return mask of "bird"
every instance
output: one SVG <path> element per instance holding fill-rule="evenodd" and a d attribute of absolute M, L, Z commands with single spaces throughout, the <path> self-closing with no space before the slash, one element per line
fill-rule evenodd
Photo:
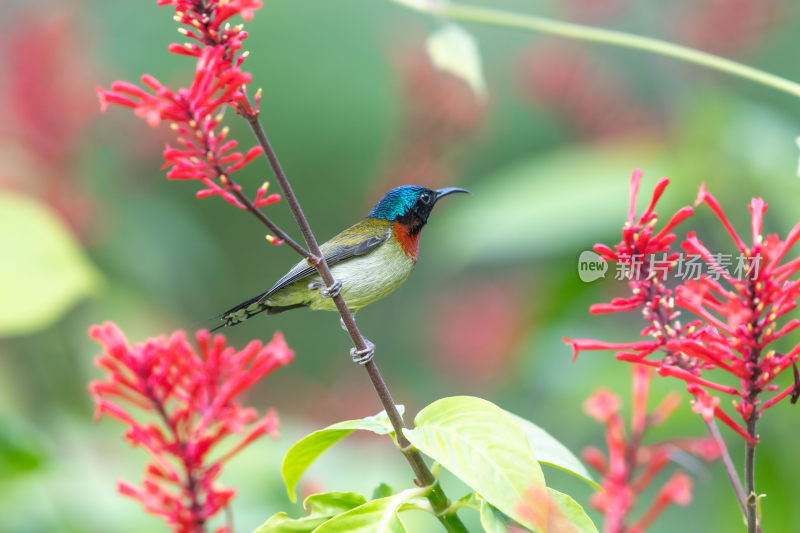
<path fill-rule="evenodd" d="M 340 233 L 321 245 L 320 249 L 336 282 L 328 289 L 315 268 L 303 259 L 295 265 L 268 290 L 233 307 L 218 316 L 223 323 L 212 330 L 237 325 L 254 316 L 264 312 L 270 315 L 305 307 L 315 310 L 338 310 L 331 298 L 339 293 L 350 310 L 354 312 L 390 294 L 408 279 L 417 262 L 420 233 L 436 203 L 444 197 L 454 193 L 470 193 L 465 189 L 454 187 L 431 189 L 416 185 L 402 185 L 386 193 L 365 218 Z M 354 360 L 362 363 L 372 358 L 368 350 L 351 351 Z"/>

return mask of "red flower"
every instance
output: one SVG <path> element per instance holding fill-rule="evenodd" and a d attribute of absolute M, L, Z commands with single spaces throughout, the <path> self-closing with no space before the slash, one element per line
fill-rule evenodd
<path fill-rule="evenodd" d="M 687 206 L 680 209 L 673 215 L 664 227 L 656 232 L 657 214 L 654 209 L 669 182 L 668 178 L 662 178 L 656 186 L 649 205 L 637 219 L 636 212 L 636 202 L 642 176 L 641 170 L 636 169 L 632 174 L 630 181 L 630 196 L 628 216 L 622 230 L 622 240 L 612 248 L 602 244 L 596 244 L 593 249 L 607 261 L 619 263 L 619 270 L 624 273 L 632 293 L 631 297 L 614 299 L 609 303 L 591 305 L 590 312 L 594 314 L 625 311 L 641 308 L 647 325 L 641 335 L 652 339 L 628 343 L 611 343 L 589 339 L 563 339 L 573 346 L 574 356 L 585 350 L 607 349 L 616 350 L 618 359 L 650 364 L 645 357 L 660 349 L 678 333 L 668 322 L 674 311 L 674 300 L 671 292 L 661 281 L 674 267 L 679 255 L 671 251 L 671 244 L 677 239 L 672 229 L 693 214 L 693 209 Z M 659 253 L 661 257 L 658 261 L 654 259 Z"/>
<path fill-rule="evenodd" d="M 252 18 L 253 10 L 261 6 L 260 0 L 217 1 L 199 2 L 188 0 L 159 0 L 159 5 L 175 5 L 177 20 L 187 25 L 190 29 L 182 28 L 182 33 L 202 44 L 170 45 L 169 52 L 197 57 L 194 80 L 189 88 L 170 90 L 149 74 L 140 78 L 149 91 L 132 84 L 120 81 L 113 83 L 110 90 L 98 89 L 102 110 L 106 109 L 110 103 L 133 108 L 136 115 L 145 119 L 153 128 L 163 120 L 169 121 L 177 136 L 178 149 L 167 145 L 164 154 L 168 179 L 192 179 L 201 181 L 207 187 L 197 192 L 197 198 L 218 195 L 239 208 L 246 209 L 237 197 L 242 189 L 231 181 L 230 176 L 263 153 L 259 145 L 244 153 L 236 151 L 237 141 L 228 139 L 228 127 L 218 128 L 223 118 L 222 108 L 228 104 L 241 112 L 257 115 L 260 92 L 255 95 L 255 106 L 251 105 L 245 91 L 245 85 L 251 81 L 251 75 L 239 69 L 247 53 L 237 55 L 247 34 L 240 26 L 231 27 L 222 23 L 238 13 L 247 19 Z M 262 193 L 253 201 L 257 208 L 281 199 L 277 194 L 264 199 Z"/>
<path fill-rule="evenodd" d="M 206 329 L 196 333 L 197 351 L 186 339 L 183 331 L 130 346 L 116 324 L 107 323 L 89 328 L 89 335 L 103 346 L 105 352 L 95 360 L 95 365 L 107 372 L 107 380 L 90 382 L 89 389 L 96 406 L 96 417 L 107 415 L 122 421 L 129 428 L 125 436 L 133 445 L 143 447 L 152 457 L 140 488 L 121 481 L 118 486 L 119 493 L 140 501 L 147 511 L 162 517 L 177 533 L 202 532 L 207 521 L 227 506 L 236 490 L 219 486 L 216 481 L 225 462 L 253 441 L 265 434 L 277 434 L 278 418 L 272 410 L 260 419 L 255 409 L 243 407 L 236 398 L 275 369 L 290 362 L 294 355 L 278 333 L 267 346 L 256 340 L 240 351 L 226 346 L 224 335 L 212 336 Z M 133 406 L 148 414 L 148 422 L 138 420 L 129 412 Z M 218 444 L 230 436 L 235 438 L 233 444 L 220 451 Z"/>
<path fill-rule="evenodd" d="M 647 325 L 641 332 L 648 340 L 626 343 L 611 343 L 586 339 L 564 339 L 573 346 L 575 356 L 584 349 L 616 349 L 618 359 L 658 368 L 658 375 L 677 377 L 687 383 L 687 389 L 695 398 L 692 408 L 707 420 L 716 417 L 751 443 L 758 441 L 753 424 L 748 431 L 723 411 L 718 393 L 734 396 L 734 407 L 746 423 L 755 420 L 769 407 L 786 397 L 800 395 L 800 375 L 780 392 L 762 403 L 761 395 L 780 388 L 772 382 L 788 368 L 796 366 L 800 345 L 782 355 L 769 346 L 800 325 L 800 319 L 780 320 L 795 308 L 800 297 L 800 280 L 789 280 L 800 268 L 800 258 L 784 261 L 789 250 L 800 238 L 800 224 L 795 225 L 784 241 L 774 235 L 762 236 L 762 221 L 768 205 L 757 197 L 750 203 L 752 243 L 748 246 L 731 225 L 716 199 L 702 185 L 696 203 L 708 205 L 730 235 L 740 256 L 733 266 L 706 248 L 694 232 L 690 232 L 681 244 L 686 259 L 703 268 L 697 280 L 685 280 L 673 290 L 662 284 L 648 255 L 661 254 L 665 257 L 662 271 L 665 275 L 673 269 L 679 254 L 670 248 L 675 236 L 670 230 L 692 213 L 690 206 L 679 210 L 665 228 L 654 234 L 652 210 L 666 184 L 665 180 L 659 182 L 649 207 L 639 218 L 635 219 L 635 201 L 640 175 L 636 171 L 631 182 L 631 200 L 628 220 L 623 229 L 623 241 L 612 249 L 599 243 L 594 249 L 608 261 L 616 261 L 629 269 L 632 297 L 614 299 L 610 304 L 598 304 L 589 309 L 593 313 L 641 309 Z M 702 374 L 720 370 L 733 376 L 739 383 L 738 387 L 709 380 Z M 692 312 L 698 319 L 684 325 L 678 320 L 681 310 Z"/>
<path fill-rule="evenodd" d="M 702 460 L 711 461 L 719 457 L 720 449 L 712 439 L 693 438 L 675 439 L 644 445 L 643 438 L 648 429 L 662 422 L 674 407 L 675 398 L 669 395 L 655 411 L 647 412 L 649 385 L 652 375 L 652 369 L 638 365 L 634 367 L 633 384 L 633 412 L 630 437 L 626 435 L 624 424 L 619 414 L 621 399 L 612 393 L 602 389 L 589 398 L 584 404 L 584 411 L 606 425 L 607 457 L 596 447 L 587 447 L 583 454 L 584 460 L 602 476 L 600 491 L 591 496 L 591 504 L 605 515 L 604 533 L 641 532 L 671 503 L 687 505 L 691 497 L 691 480 L 683 472 L 677 471 L 661 489 L 650 507 L 632 526 L 627 525 L 637 500 L 658 475 L 668 466 L 674 453 L 680 451 L 694 455 Z"/>
<path fill-rule="evenodd" d="M 248 21 L 252 20 L 255 10 L 260 9 L 263 4 L 261 0 L 208 0 L 204 1 L 190 0 L 157 0 L 158 5 L 171 5 L 176 7 L 175 20 L 187 26 L 189 29 L 178 30 L 184 35 L 201 43 L 206 46 L 223 46 L 232 51 L 240 50 L 242 41 L 248 36 L 240 24 L 231 28 L 230 24 L 225 24 L 229 19 L 240 14 L 244 20 Z M 181 54 L 199 56 L 202 48 L 198 45 L 188 44 L 181 46 L 174 43 L 170 48 L 171 52 Z"/>
<path fill-rule="evenodd" d="M 782 262 L 787 253 L 800 238 L 800 223 L 793 227 L 784 241 L 774 234 L 764 238 L 762 231 L 763 216 L 768 206 L 760 197 L 750 202 L 752 244 L 748 246 L 732 226 L 716 200 L 702 185 L 696 203 L 706 203 L 717 216 L 730 235 L 741 255 L 736 267 L 742 275 L 738 276 L 722 273 L 718 282 L 709 276 L 703 278 L 701 288 L 697 284 L 684 287 L 678 292 L 677 304 L 699 316 L 707 323 L 691 342 L 682 340 L 674 347 L 706 361 L 702 368 L 724 370 L 738 378 L 740 386 L 731 391 L 699 382 L 704 387 L 740 396 L 736 409 L 746 422 L 752 417 L 758 418 L 765 409 L 798 390 L 797 380 L 761 405 L 760 397 L 764 392 L 778 390 L 773 380 L 787 369 L 795 365 L 800 347 L 796 346 L 786 355 L 770 349 L 770 345 L 798 327 L 800 320 L 792 319 L 780 322 L 781 318 L 796 307 L 800 292 L 800 280 L 789 280 L 800 268 L 799 259 Z M 688 254 L 699 256 L 712 270 L 724 270 L 716 256 L 707 250 L 693 232 L 681 245 Z M 701 401 L 710 406 L 711 399 Z"/>

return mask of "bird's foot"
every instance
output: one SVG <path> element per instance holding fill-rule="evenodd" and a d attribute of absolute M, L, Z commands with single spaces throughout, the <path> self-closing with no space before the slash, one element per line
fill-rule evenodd
<path fill-rule="evenodd" d="M 339 279 L 335 279 L 333 284 L 329 288 L 320 282 L 313 282 L 308 284 L 308 288 L 312 290 L 319 289 L 319 292 L 322 298 L 332 298 L 338 295 L 342 288 L 342 283 Z"/>
<path fill-rule="evenodd" d="M 359 350 L 355 347 L 351 348 L 350 353 L 352 359 L 356 364 L 364 365 L 371 361 L 374 357 L 375 347 L 374 343 L 364 338 L 366 346 L 363 350 Z"/>

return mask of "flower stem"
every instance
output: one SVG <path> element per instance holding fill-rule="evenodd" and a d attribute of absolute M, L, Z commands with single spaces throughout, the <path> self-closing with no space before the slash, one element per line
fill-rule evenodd
<path fill-rule="evenodd" d="M 186 454 L 186 442 L 181 440 L 178 429 L 175 423 L 168 415 L 163 402 L 153 391 L 151 386 L 146 384 L 147 397 L 163 422 L 172 434 L 180 454 L 181 462 L 186 473 L 186 480 L 183 486 L 190 499 L 190 509 L 194 526 L 193 533 L 206 533 L 206 520 L 203 515 L 202 508 L 199 498 L 199 492 L 196 479 L 194 475 L 194 470 Z M 148 383 L 148 375 L 141 375 L 137 376 L 145 383 Z"/>
<path fill-rule="evenodd" d="M 725 442 L 721 435 L 714 419 L 708 420 L 704 419 L 709 432 L 719 448 L 721 460 L 724 468 L 735 494 L 737 500 L 741 508 L 743 513 L 747 514 L 746 500 L 746 496 L 737 472 Z"/>
<path fill-rule="evenodd" d="M 627 48 L 641 50 L 699 65 L 739 77 L 800 97 L 800 84 L 746 65 L 688 47 L 653 38 L 578 24 L 557 21 L 541 17 L 482 7 L 462 5 L 448 2 L 428 2 L 429 7 L 411 6 L 421 11 L 427 12 L 451 19 L 526 30 L 551 34 L 568 38 L 605 44 Z M 397 0 L 401 3 L 408 5 L 405 0 Z"/>
<path fill-rule="evenodd" d="M 374 360 L 363 365 L 388 416 L 395 432 L 398 446 L 413 470 L 421 486 L 432 486 L 427 497 L 437 517 L 449 533 L 466 533 L 467 529 L 456 515 L 446 513 L 450 503 L 425 462 L 420 452 L 413 447 L 403 434 L 404 422 L 398 411 L 387 386 Z M 330 288 L 335 281 L 294 192 L 260 121 L 257 113 L 247 113 L 240 109 L 241 114 L 248 122 L 264 152 L 283 192 L 290 209 L 302 233 L 312 257 L 306 257 L 307 261 L 316 267 L 326 286 Z M 341 295 L 337 294 L 332 299 L 357 350 L 364 350 L 368 347 L 366 340 L 357 327 L 352 313 L 347 306 Z M 250 209 L 248 200 L 245 204 L 251 212 L 259 211 Z"/>
<path fill-rule="evenodd" d="M 284 231 L 279 227 L 259 209 L 236 187 L 231 187 L 231 192 L 246 208 L 250 212 L 255 216 L 280 239 L 302 256 L 308 260 L 312 260 L 314 256 L 294 240 Z M 232 185 L 235 185 L 229 177 L 228 180 Z"/>
<path fill-rule="evenodd" d="M 757 507 L 757 496 L 755 490 L 755 447 L 757 411 L 754 408 L 748 420 L 747 429 L 751 439 L 746 445 L 745 462 L 745 489 L 747 494 L 746 505 L 746 510 L 748 533 L 757 533 L 758 528 Z"/>

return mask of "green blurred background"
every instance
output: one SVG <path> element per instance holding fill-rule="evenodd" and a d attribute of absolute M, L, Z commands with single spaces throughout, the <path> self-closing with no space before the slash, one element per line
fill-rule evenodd
<path fill-rule="evenodd" d="M 704 180 L 740 230 L 749 233 L 748 199 L 762 195 L 770 205 L 764 231 L 783 235 L 799 220 L 796 136 L 800 133 L 800 110 L 795 99 L 756 85 L 644 53 L 579 44 L 528 33 L 469 25 L 480 45 L 488 91 L 486 100 L 473 95 L 463 82 L 432 67 L 423 47 L 426 37 L 442 23 L 383 0 L 270 0 L 249 24 L 247 68 L 264 92 L 262 119 L 320 241 L 362 217 L 385 190 L 402 183 L 468 187 L 474 194 L 442 202 L 424 233 L 416 272 L 401 290 L 357 315 L 362 332 L 378 345 L 377 359 L 397 401 L 413 413 L 436 398 L 458 394 L 479 395 L 540 424 L 577 453 L 588 444 L 603 446 L 603 429 L 583 414 L 580 404 L 596 387 L 607 386 L 629 400 L 630 369 L 607 353 L 585 354 L 574 364 L 561 336 L 630 340 L 642 329 L 637 316 L 590 317 L 587 306 L 624 293 L 624 287 L 610 278 L 587 285 L 577 278 L 577 255 L 597 242 L 616 243 L 626 213 L 628 177 L 634 166 L 644 169 L 643 199 L 662 174 L 673 178 L 658 211 L 665 215 L 692 201 Z M 291 249 L 266 245 L 262 226 L 218 198 L 196 200 L 194 182 L 168 182 L 159 166 L 168 128 L 153 129 L 122 108 L 100 115 L 93 87 L 150 73 L 171 86 L 188 84 L 193 61 L 166 53 L 166 45 L 180 39 L 170 9 L 151 2 L 86 2 L 5 2 L 0 41 L 0 244 L 0 530 L 18 532 L 163 531 L 163 524 L 114 492 L 116 479 L 139 482 L 146 455 L 122 442 L 122 427 L 109 419 L 95 425 L 86 383 L 102 375 L 91 363 L 99 348 L 85 336 L 88 325 L 113 319 L 134 342 L 178 329 L 192 330 L 210 325 L 203 320 L 267 288 L 296 260 Z M 333 314 L 300 311 L 252 320 L 224 334 L 236 346 L 283 331 L 297 359 L 267 378 L 247 397 L 252 406 L 277 408 L 282 425 L 280 441 L 262 440 L 230 463 L 221 480 L 241 492 L 233 504 L 237 531 L 248 532 L 277 510 L 302 511 L 288 501 L 278 473 L 285 448 L 306 432 L 343 419 L 375 414 L 381 408 L 365 374 L 348 360 L 349 342 Z M 800 15 L 789 0 L 709 0 L 672 2 L 611 0 L 508 1 L 487 4 L 645 34 L 696 46 L 793 79 L 800 79 L 797 55 Z M 756 488 L 768 496 L 763 503 L 765 532 L 800 531 L 796 486 L 800 471 L 796 455 L 800 409 L 785 402 L 769 411 L 760 424 Z M 383 480 L 398 489 L 410 486 L 411 471 L 386 439 L 353 437 L 324 456 L 307 474 L 305 490 L 370 490 Z M 742 531 L 741 518 L 720 465 L 686 464 L 696 482 L 690 508 L 671 508 L 650 531 Z M 653 437 L 704 435 L 704 426 L 686 403 Z M 689 227 L 717 249 L 731 251 L 730 242 L 707 210 L 701 208 Z M 588 504 L 589 487 L 547 470 L 549 484 L 571 493 L 602 524 Z M 265 161 L 250 164 L 239 179 L 251 192 L 271 175 Z M 294 230 L 289 211 L 283 202 L 267 208 L 276 221 Z M 669 390 L 683 391 L 678 381 L 655 380 L 653 404 Z M 231 113 L 228 122 L 235 136 L 249 145 L 251 132 Z M 411 516 L 410 531 L 437 531 L 431 518 Z M 723 429 L 737 465 L 743 453 L 742 440 Z M 445 489 L 455 499 L 466 490 L 449 478 Z"/>

